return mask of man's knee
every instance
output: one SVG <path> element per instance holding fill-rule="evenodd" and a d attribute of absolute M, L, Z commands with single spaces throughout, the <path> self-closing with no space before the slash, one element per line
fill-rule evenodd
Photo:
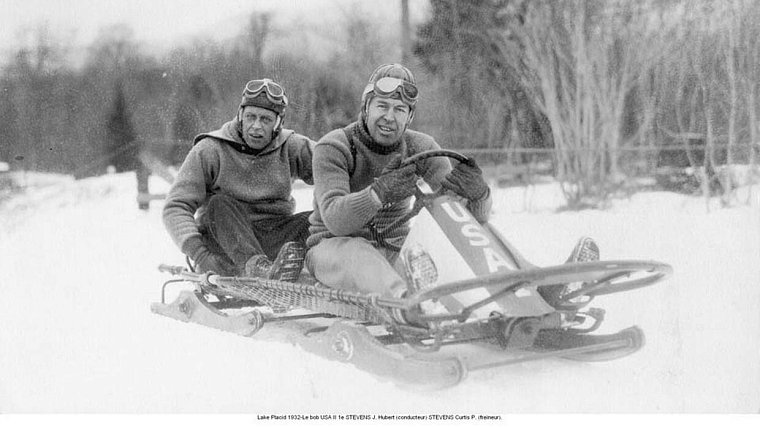
<path fill-rule="evenodd" d="M 224 194 L 214 194 L 208 200 L 206 206 L 206 215 L 207 215 L 213 218 L 221 215 L 224 216 L 228 215 L 232 212 L 237 210 L 240 202 L 232 197 Z"/>
<path fill-rule="evenodd" d="M 313 274 L 317 275 L 320 269 L 334 270 L 344 265 L 346 260 L 352 258 L 346 258 L 357 245 L 361 245 L 358 238 L 340 237 L 332 237 L 334 238 L 325 239 L 307 251 L 306 260 L 307 267 Z"/>
<path fill-rule="evenodd" d="M 395 289 L 400 287 L 405 288 L 403 280 L 383 254 L 379 251 L 367 239 L 356 237 L 334 237 L 322 241 L 308 252 L 306 258 L 306 265 L 310 272 L 320 281 L 329 286 L 345 289 L 356 289 L 368 292 L 374 292 L 393 297 Z"/>
<path fill-rule="evenodd" d="M 198 219 L 199 227 L 208 231 L 210 235 L 217 239 L 222 235 L 244 233 L 246 228 L 246 223 L 241 202 L 227 195 L 220 194 L 211 196 L 207 202 L 203 213 Z"/>

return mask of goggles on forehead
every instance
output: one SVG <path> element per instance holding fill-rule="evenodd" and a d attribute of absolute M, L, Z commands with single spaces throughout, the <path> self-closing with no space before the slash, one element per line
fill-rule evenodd
<path fill-rule="evenodd" d="M 403 101 L 413 104 L 417 101 L 418 93 L 418 89 L 414 84 L 398 78 L 388 77 L 384 77 L 374 83 L 373 90 L 378 96 L 388 97 L 397 92 L 400 94 Z"/>
<path fill-rule="evenodd" d="M 243 96 L 251 96 L 255 97 L 263 91 L 269 100 L 274 103 L 287 105 L 288 101 L 283 89 L 280 85 L 269 79 L 259 79 L 255 80 L 252 80 L 247 83 L 244 89 Z"/>

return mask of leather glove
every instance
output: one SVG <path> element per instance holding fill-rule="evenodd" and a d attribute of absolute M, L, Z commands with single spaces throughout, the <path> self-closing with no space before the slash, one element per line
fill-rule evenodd
<path fill-rule="evenodd" d="M 400 167 L 402 156 L 398 155 L 391 159 L 382 171 L 380 176 L 376 178 L 371 187 L 380 200 L 383 205 L 398 202 L 406 199 L 415 194 L 417 177 L 416 174 L 416 166 L 412 164 Z"/>
<path fill-rule="evenodd" d="M 483 177 L 482 171 L 473 159 L 470 159 L 466 162 L 459 162 L 453 169 L 444 179 L 441 184 L 445 188 L 455 193 L 460 196 L 472 201 L 480 200 L 485 196 L 488 190 L 488 186 Z"/>
<path fill-rule="evenodd" d="M 200 272 L 213 272 L 222 275 L 237 275 L 237 269 L 232 262 L 225 257 L 215 254 L 209 250 L 200 237 L 194 236 L 188 239 L 182 246 L 182 252 L 191 258 L 195 262 L 196 268 Z"/>

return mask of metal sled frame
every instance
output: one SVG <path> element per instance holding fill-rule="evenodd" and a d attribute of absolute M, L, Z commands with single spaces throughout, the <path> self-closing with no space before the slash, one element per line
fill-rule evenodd
<path fill-rule="evenodd" d="M 463 380 L 469 372 L 542 359 L 558 357 L 582 361 L 605 361 L 632 354 L 644 345 L 644 334 L 637 326 L 607 335 L 589 334 L 603 318 L 603 310 L 592 309 L 584 313 L 554 312 L 540 318 L 505 318 L 497 315 L 487 320 L 469 319 L 473 305 L 448 316 L 417 316 L 428 323 L 428 327 L 399 324 L 389 315 L 390 310 L 411 310 L 421 301 L 476 286 L 472 279 L 446 285 L 445 291 L 423 292 L 407 299 L 397 299 L 333 289 L 312 281 L 293 283 L 271 280 L 192 273 L 182 268 L 163 266 L 163 270 L 172 272 L 182 278 L 167 283 L 183 282 L 194 284 L 195 290 L 183 290 L 172 303 L 153 303 L 152 312 L 183 321 L 195 323 L 244 336 L 283 337 L 306 350 L 329 359 L 350 363 L 363 370 L 403 385 L 419 388 L 440 388 L 454 385 Z M 631 282 L 638 287 L 653 283 L 668 273 L 666 265 L 652 262 L 609 261 L 585 264 L 580 270 L 576 264 L 481 277 L 478 286 L 502 286 L 500 294 L 516 291 L 537 281 L 543 286 L 591 274 L 600 277 L 593 289 L 601 290 L 600 280 L 620 278 L 621 272 L 648 272 L 647 277 Z M 276 312 L 256 301 L 252 296 L 261 294 L 262 290 L 299 296 L 300 306 L 282 307 Z M 586 317 L 595 323 L 589 328 L 561 328 L 568 319 L 583 325 Z"/>

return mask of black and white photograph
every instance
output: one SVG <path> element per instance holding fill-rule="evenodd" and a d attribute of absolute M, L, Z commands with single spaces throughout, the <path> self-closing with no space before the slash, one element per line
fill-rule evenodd
<path fill-rule="evenodd" d="M 749 0 L 0 0 L 0 425 L 58 424 L 51 416 L 164 415 L 163 419 L 68 418 L 72 424 L 134 422 L 218 424 L 225 421 L 187 416 L 236 415 L 235 425 L 496 425 L 580 422 L 564 415 L 602 415 L 601 422 L 618 423 L 621 415 L 679 415 L 668 422 L 692 422 L 694 415 L 721 415 L 712 421 L 753 425 L 760 409 L 760 2 Z"/>

